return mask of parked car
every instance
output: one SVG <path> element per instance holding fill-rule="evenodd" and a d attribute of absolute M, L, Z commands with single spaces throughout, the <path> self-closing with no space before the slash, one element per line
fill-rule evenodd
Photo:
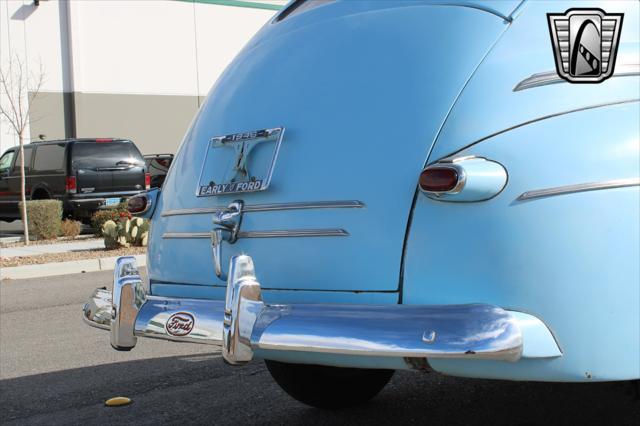
<path fill-rule="evenodd" d="M 31 200 L 44 199 L 57 199 L 62 200 L 64 215 L 87 221 L 93 212 L 101 208 L 119 204 L 131 196 L 144 191 L 150 187 L 150 176 L 146 171 L 144 161 L 138 149 L 132 141 L 123 139 L 92 138 L 94 139 L 71 139 L 31 143 L 24 146 L 26 198 Z M 7 150 L 0 158 L 0 219 L 10 221 L 20 218 L 18 203 L 20 199 L 20 158 L 18 146 Z"/>
<path fill-rule="evenodd" d="M 109 330 L 112 347 L 130 351 L 139 336 L 220 345 L 226 362 L 239 365 L 261 357 L 277 382 L 293 397 L 313 406 L 334 407 L 356 404 L 375 396 L 397 369 L 432 370 L 449 375 L 493 379 L 576 382 L 635 380 L 640 378 L 640 125 L 639 2 L 581 2 L 453 1 L 445 2 L 295 1 L 264 26 L 219 79 L 191 126 L 162 188 L 130 199 L 131 210 L 153 219 L 147 260 L 148 281 L 141 279 L 132 257 L 119 258 L 112 290 L 97 290 L 83 310 L 87 323 Z M 603 9 L 567 10 L 596 4 Z M 555 53 L 553 34 L 561 40 Z"/>
<path fill-rule="evenodd" d="M 148 155 L 144 155 L 144 157 L 146 168 L 151 177 L 150 184 L 151 188 L 161 188 L 174 156 L 173 154 L 152 154 Z"/>

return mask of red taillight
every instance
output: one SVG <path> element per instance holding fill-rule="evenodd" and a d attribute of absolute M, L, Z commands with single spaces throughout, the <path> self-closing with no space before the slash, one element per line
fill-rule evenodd
<path fill-rule="evenodd" d="M 449 167 L 439 167 L 429 167 L 422 171 L 419 180 L 420 187 L 423 191 L 430 192 L 445 192 L 454 190 L 458 186 L 459 180 L 459 175 L 455 168 Z"/>
<path fill-rule="evenodd" d="M 147 210 L 148 200 L 147 196 L 144 194 L 139 194 L 128 199 L 127 204 L 127 209 L 130 213 L 134 214 L 141 213 L 145 212 Z"/>
<path fill-rule="evenodd" d="M 74 176 L 67 176 L 66 179 L 66 191 L 69 193 L 76 193 L 77 189 L 76 177 Z"/>
<path fill-rule="evenodd" d="M 99 138 L 95 140 L 97 144 L 98 143 L 104 143 L 113 142 L 113 139 L 109 138 Z"/>
<path fill-rule="evenodd" d="M 150 189 L 151 181 L 151 177 L 150 173 L 145 173 L 145 189 Z"/>

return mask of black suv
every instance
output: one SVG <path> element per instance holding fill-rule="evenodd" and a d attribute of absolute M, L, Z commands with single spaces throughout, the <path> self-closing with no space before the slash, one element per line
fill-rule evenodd
<path fill-rule="evenodd" d="M 98 209 L 117 204 L 129 197 L 150 188 L 150 176 L 146 171 L 145 163 L 138 149 L 132 141 L 121 139 L 69 139 L 56 141 L 35 142 L 24 146 L 25 160 L 26 199 L 58 199 L 62 201 L 65 216 L 69 216 L 86 221 Z M 12 147 L 0 157 L 0 220 L 11 221 L 20 217 L 18 206 L 20 198 L 20 168 L 19 147 Z"/>

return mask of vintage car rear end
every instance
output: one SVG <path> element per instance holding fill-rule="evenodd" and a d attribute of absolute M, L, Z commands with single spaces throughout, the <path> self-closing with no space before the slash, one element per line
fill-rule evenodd
<path fill-rule="evenodd" d="M 546 381 L 632 380 L 640 378 L 640 256 L 638 8 L 638 2 L 586 3 L 580 7 L 603 7 L 607 13 L 622 13 L 615 75 L 597 84 L 565 83 L 556 72 L 547 14 L 577 6 L 560 2 L 294 1 L 259 32 L 218 80 L 185 137 L 161 191 L 147 193 L 140 209 L 153 221 L 147 262 L 149 282 L 142 284 L 132 259 L 122 258 L 115 273 L 114 294 L 99 290 L 85 307 L 84 318 L 92 325 L 111 329 L 112 347 L 129 350 L 139 336 L 222 345 L 225 359 L 234 365 L 263 357 L 277 381 L 296 398 L 317 406 L 345 405 L 370 398 L 388 381 L 391 369 L 431 369 L 457 376 Z"/>

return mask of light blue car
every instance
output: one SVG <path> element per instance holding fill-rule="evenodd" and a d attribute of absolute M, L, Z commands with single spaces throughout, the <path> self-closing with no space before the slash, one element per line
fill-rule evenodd
<path fill-rule="evenodd" d="M 97 290 L 83 310 L 86 323 L 110 330 L 112 347 L 130 351 L 139 336 L 222 346 L 223 359 L 236 366 L 262 358 L 276 381 L 293 397 L 312 406 L 337 407 L 357 404 L 375 396 L 397 369 L 431 369 L 448 375 L 496 379 L 577 382 L 640 379 L 640 2 L 455 1 L 296 1 L 292 2 L 252 39 L 215 84 L 181 145 L 161 191 L 152 191 L 130 200 L 130 209 L 152 220 L 147 261 L 149 281 L 142 281 L 132 257 L 119 258 L 112 291 Z"/>

